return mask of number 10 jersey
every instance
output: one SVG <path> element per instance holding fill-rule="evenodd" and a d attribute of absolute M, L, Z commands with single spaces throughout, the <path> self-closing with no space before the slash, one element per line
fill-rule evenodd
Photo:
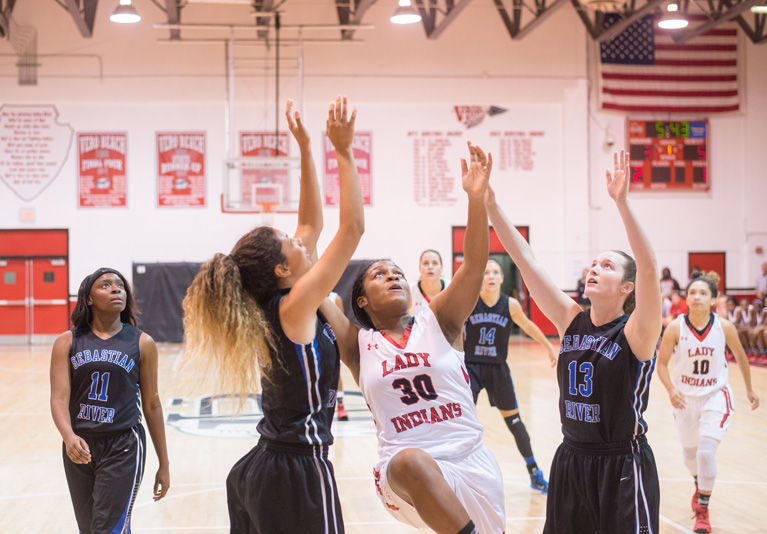
<path fill-rule="evenodd" d="M 452 347 L 445 337 L 432 310 L 427 306 L 414 317 L 398 345 L 388 334 L 365 328 L 359 331 L 360 366 L 359 383 L 361 391 L 373 415 L 377 432 L 379 457 L 385 460 L 405 448 L 419 448 L 437 459 L 463 458 L 482 444 L 482 427 L 477 417 L 462 352 Z"/>

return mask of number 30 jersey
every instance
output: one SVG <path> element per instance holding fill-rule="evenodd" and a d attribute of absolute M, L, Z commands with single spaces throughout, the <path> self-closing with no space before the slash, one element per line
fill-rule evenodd
<path fill-rule="evenodd" d="M 460 458 L 469 454 L 482 444 L 482 427 L 477 418 L 467 374 L 463 364 L 463 353 L 453 348 L 445 337 L 432 310 L 427 306 L 414 317 L 399 344 L 386 334 L 376 330 L 361 329 L 358 336 L 360 355 L 359 385 L 362 393 L 374 417 L 378 441 L 378 454 L 381 459 L 387 459 L 403 449 L 412 447 L 421 449 L 438 459 Z"/>
<path fill-rule="evenodd" d="M 656 358 L 646 362 L 639 361 L 630 348 L 624 331 L 629 315 L 623 315 L 604 325 L 596 326 L 591 321 L 589 311 L 583 311 L 576 316 L 566 330 L 561 343 L 557 374 L 560 391 L 559 409 L 563 435 L 567 440 L 584 443 L 607 443 L 631 441 L 647 432 L 647 424 L 643 417 L 648 401 L 650 381 Z"/>

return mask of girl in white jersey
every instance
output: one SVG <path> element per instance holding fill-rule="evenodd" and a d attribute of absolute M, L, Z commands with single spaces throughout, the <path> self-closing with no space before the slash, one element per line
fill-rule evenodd
<path fill-rule="evenodd" d="M 463 187 L 468 197 L 468 218 L 464 243 L 465 261 L 455 274 L 454 283 L 440 293 L 415 317 L 409 316 L 410 290 L 402 272 L 391 260 L 374 261 L 355 281 L 351 301 L 355 316 L 364 327 L 351 326 L 342 315 L 329 307 L 327 315 L 338 337 L 343 359 L 357 381 L 376 422 L 379 460 L 374 470 L 376 488 L 383 503 L 395 518 L 417 528 L 426 526 L 441 534 L 467 533 L 500 534 L 506 529 L 502 475 L 494 457 L 482 442 L 482 427 L 478 421 L 461 349 L 463 325 L 477 300 L 488 255 L 488 229 L 484 198 L 493 160 L 478 148 L 470 145 L 471 166 L 462 161 Z"/>
<path fill-rule="evenodd" d="M 682 443 L 684 462 L 695 479 L 696 490 L 691 504 L 696 516 L 694 528 L 695 533 L 712 532 L 708 516 L 708 505 L 717 469 L 715 457 L 716 450 L 729 424 L 733 411 L 732 395 L 728 383 L 728 367 L 724 347 L 729 346 L 734 355 L 746 385 L 747 394 L 752 410 L 759 406 L 759 400 L 752 387 L 748 360 L 739 339 L 735 326 L 729 321 L 711 312 L 711 307 L 717 294 L 717 284 L 709 278 L 699 278 L 692 281 L 687 288 L 688 314 L 677 317 L 667 328 L 663 336 L 658 358 L 658 375 L 668 391 Z M 673 352 L 673 378 L 667 368 Z"/>
<path fill-rule="evenodd" d="M 446 283 L 442 278 L 443 263 L 442 258 L 439 252 L 433 249 L 426 249 L 421 254 L 419 258 L 419 272 L 420 276 L 419 280 L 410 285 L 411 301 L 410 314 L 415 315 L 429 305 L 432 299 L 439 293 L 445 289 Z"/>

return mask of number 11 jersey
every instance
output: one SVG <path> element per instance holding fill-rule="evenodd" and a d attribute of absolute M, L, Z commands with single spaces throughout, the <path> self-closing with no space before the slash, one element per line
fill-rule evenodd
<path fill-rule="evenodd" d="M 360 355 L 359 385 L 362 393 L 373 415 L 377 432 L 379 457 L 385 460 L 405 448 L 419 448 L 437 459 L 463 458 L 482 444 L 482 427 L 477 418 L 462 352 L 453 348 L 445 337 L 432 310 L 427 306 L 413 318 L 399 345 L 386 333 L 370 329 L 361 329 L 358 336 Z"/>

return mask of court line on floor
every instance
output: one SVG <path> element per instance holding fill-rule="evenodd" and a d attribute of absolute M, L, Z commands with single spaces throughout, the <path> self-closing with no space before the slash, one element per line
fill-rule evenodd
<path fill-rule="evenodd" d="M 688 528 L 681 525 L 661 514 L 660 517 L 661 521 L 666 523 L 680 531 L 689 534 L 694 534 L 694 532 Z"/>
<path fill-rule="evenodd" d="M 165 496 L 161 501 L 165 502 L 193 495 L 201 494 L 205 493 L 221 491 L 225 491 L 227 489 L 223 486 L 219 486 L 192 491 L 179 493 L 170 493 Z M 154 504 L 155 500 L 149 500 L 141 503 L 135 504 L 134 508 L 139 508 Z"/>

